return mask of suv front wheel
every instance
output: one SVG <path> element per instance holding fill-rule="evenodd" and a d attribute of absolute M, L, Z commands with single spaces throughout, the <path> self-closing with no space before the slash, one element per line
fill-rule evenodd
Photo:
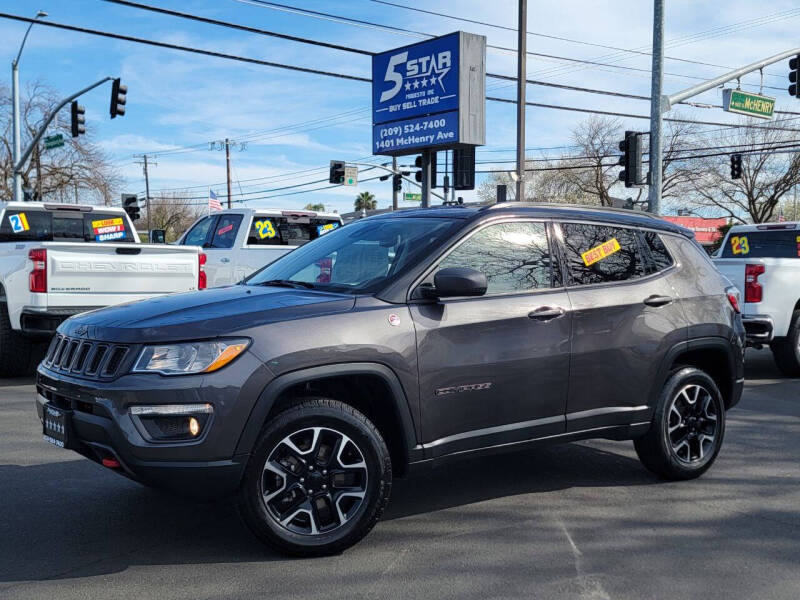
<path fill-rule="evenodd" d="M 301 556 L 325 555 L 340 552 L 362 539 L 378 521 L 388 501 L 391 484 L 391 463 L 388 450 L 378 430 L 363 414 L 346 404 L 326 398 L 312 398 L 303 400 L 280 414 L 265 426 L 248 464 L 239 494 L 239 505 L 244 521 L 261 540 L 280 551 Z"/>
<path fill-rule="evenodd" d="M 651 427 L 645 435 L 633 441 L 640 460 L 647 469 L 669 480 L 684 480 L 699 477 L 712 465 L 721 447 L 725 429 L 725 408 L 721 394 L 714 380 L 707 373 L 692 367 L 686 367 L 673 371 L 662 390 L 654 413 Z"/>

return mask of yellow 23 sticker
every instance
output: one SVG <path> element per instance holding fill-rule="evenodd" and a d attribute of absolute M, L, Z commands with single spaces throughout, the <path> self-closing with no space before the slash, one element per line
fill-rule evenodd
<path fill-rule="evenodd" d="M 733 236 L 730 241 L 731 245 L 731 249 L 733 254 L 749 254 L 749 244 L 747 236 Z"/>
<path fill-rule="evenodd" d="M 257 230 L 260 239 L 270 239 L 276 237 L 276 231 L 271 221 L 269 220 L 261 220 L 255 222 L 254 225 Z"/>

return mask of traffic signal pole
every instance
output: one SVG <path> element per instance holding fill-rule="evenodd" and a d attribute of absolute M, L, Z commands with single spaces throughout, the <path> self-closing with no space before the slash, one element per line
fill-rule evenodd
<path fill-rule="evenodd" d="M 662 97 L 664 50 L 664 0 L 654 0 L 653 33 L 652 66 L 651 99 L 649 159 L 650 173 L 648 200 L 648 211 L 655 214 L 659 214 L 660 210 L 662 190 L 662 126 L 663 122 Z"/>
<path fill-rule="evenodd" d="M 13 166 L 13 175 L 16 181 L 21 177 L 22 168 L 30 156 L 32 152 L 46 132 L 47 128 L 62 108 L 80 96 L 108 81 L 112 81 L 114 77 L 106 77 L 61 101 L 51 113 L 47 116 L 39 130 L 35 135 L 26 149 Z"/>
<path fill-rule="evenodd" d="M 392 184 L 392 210 L 394 211 L 398 210 L 398 191 L 395 186 L 393 178 L 391 178 Z M 392 169 L 395 174 L 399 173 L 398 172 L 396 156 L 392 156 Z"/>
<path fill-rule="evenodd" d="M 526 48 L 527 34 L 527 0 L 519 0 L 518 16 L 517 97 L 517 162 L 516 201 L 525 202 L 525 149 L 526 97 L 527 71 L 526 62 L 527 52 Z"/>
<path fill-rule="evenodd" d="M 430 197 L 432 185 L 431 168 L 431 153 L 430 149 L 422 149 L 421 174 L 422 174 L 421 197 L 422 195 L 421 206 L 424 208 L 430 206 Z"/>

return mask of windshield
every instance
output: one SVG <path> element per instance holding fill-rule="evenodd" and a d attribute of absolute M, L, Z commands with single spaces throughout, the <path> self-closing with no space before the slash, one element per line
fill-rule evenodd
<path fill-rule="evenodd" d="M 782 229 L 753 231 L 731 232 L 719 255 L 723 258 L 800 258 L 800 231 L 796 230 L 791 225 L 792 229 Z"/>
<path fill-rule="evenodd" d="M 52 212 L 37 210 L 25 210 L 13 209 L 5 212 L 0 227 L 0 242 L 48 241 L 93 242 L 135 242 L 134 236 L 126 220 L 118 213 L 63 211 Z"/>
<path fill-rule="evenodd" d="M 373 293 L 413 266 L 457 226 L 451 220 L 431 218 L 398 218 L 360 221 L 332 231 L 285 255 L 256 273 L 246 280 L 247 285 L 292 285 L 332 291 L 354 293 Z"/>

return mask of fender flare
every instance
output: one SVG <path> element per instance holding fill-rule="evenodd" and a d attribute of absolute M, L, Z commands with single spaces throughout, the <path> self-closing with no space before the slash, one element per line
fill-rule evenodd
<path fill-rule="evenodd" d="M 236 454 L 249 454 L 257 441 L 260 432 L 276 400 L 284 390 L 294 385 L 324 378 L 347 375 L 370 375 L 379 377 L 386 383 L 391 392 L 392 407 L 399 419 L 403 435 L 403 441 L 407 461 L 413 460 L 412 455 L 417 445 L 417 440 L 414 424 L 406 395 L 398 377 L 389 367 L 378 363 L 363 363 L 341 363 L 301 369 L 278 376 L 267 384 L 256 401 L 237 445 Z"/>
<path fill-rule="evenodd" d="M 660 367 L 656 381 L 657 385 L 653 390 L 651 397 L 651 413 L 655 406 L 655 400 L 658 394 L 663 387 L 669 375 L 671 366 L 679 355 L 685 352 L 707 349 L 721 350 L 727 358 L 728 363 L 728 367 L 733 378 L 736 379 L 740 376 L 736 369 L 735 358 L 730 340 L 724 337 L 702 337 L 679 343 L 675 345 L 665 354 Z"/>

